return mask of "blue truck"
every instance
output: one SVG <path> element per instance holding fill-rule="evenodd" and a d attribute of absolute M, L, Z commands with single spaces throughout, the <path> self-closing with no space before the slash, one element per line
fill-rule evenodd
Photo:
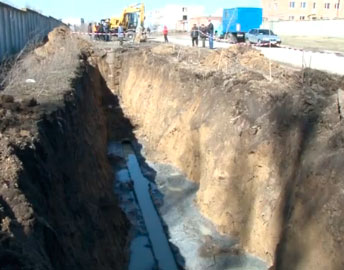
<path fill-rule="evenodd" d="M 222 23 L 217 30 L 217 32 L 220 38 L 225 38 L 225 39 L 229 38 L 231 42 L 235 43 L 240 42 L 245 42 L 245 33 L 254 28 L 259 28 L 262 23 L 262 8 L 250 8 L 238 7 L 236 8 L 228 9 L 224 9 L 223 12 Z"/>

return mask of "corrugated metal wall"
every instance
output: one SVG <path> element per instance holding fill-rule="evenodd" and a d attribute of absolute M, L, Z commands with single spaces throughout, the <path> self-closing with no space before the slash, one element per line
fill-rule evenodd
<path fill-rule="evenodd" d="M 0 2 L 0 62 L 6 58 L 19 52 L 30 42 L 34 42 L 41 39 L 54 28 L 62 24 L 62 22 L 51 17 L 47 17 L 28 9 L 20 10 Z"/>

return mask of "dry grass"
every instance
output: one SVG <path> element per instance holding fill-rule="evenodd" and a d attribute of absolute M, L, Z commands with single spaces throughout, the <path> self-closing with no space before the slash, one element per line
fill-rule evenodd
<path fill-rule="evenodd" d="M 80 49 L 78 45 L 80 40 L 68 34 L 64 35 L 57 34 L 55 35 L 49 35 L 49 42 L 42 46 L 26 54 L 25 57 L 18 59 L 13 63 L 11 69 L 7 72 L 4 80 L 6 85 L 5 91 L 11 94 L 16 95 L 16 94 L 32 96 L 38 99 L 47 98 L 61 93 L 65 90 L 70 88 L 70 81 L 75 75 L 74 73 L 79 64 L 80 58 Z"/>
<path fill-rule="evenodd" d="M 0 90 L 2 90 L 8 85 L 9 85 L 12 80 L 13 74 L 11 73 L 15 73 L 14 70 L 16 70 L 21 64 L 26 56 L 37 47 L 40 45 L 37 41 L 31 40 L 16 56 L 7 58 L 0 63 Z"/>
<path fill-rule="evenodd" d="M 318 37 L 298 36 L 281 36 L 283 46 L 284 45 L 293 46 L 293 47 L 312 50 L 314 51 L 325 50 L 344 52 L 344 38 L 324 37 Z"/>

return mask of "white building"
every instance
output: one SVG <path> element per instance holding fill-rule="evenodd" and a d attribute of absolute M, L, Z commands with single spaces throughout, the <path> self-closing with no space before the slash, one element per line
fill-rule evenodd
<path fill-rule="evenodd" d="M 172 5 L 167 5 L 163 8 L 147 12 L 146 21 L 146 26 L 147 26 L 154 30 L 161 30 L 165 24 L 169 30 L 189 30 L 189 23 L 191 18 L 203 16 L 205 15 L 205 8 L 202 6 L 173 5 Z"/>

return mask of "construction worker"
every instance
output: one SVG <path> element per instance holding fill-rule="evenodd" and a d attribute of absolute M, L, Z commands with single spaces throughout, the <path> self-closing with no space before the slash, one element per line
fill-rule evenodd
<path fill-rule="evenodd" d="M 96 39 L 95 36 L 95 34 L 97 31 L 96 23 L 92 23 L 92 38 L 95 39 Z"/>
<path fill-rule="evenodd" d="M 98 30 L 100 34 L 100 39 L 105 41 L 104 28 L 103 20 L 101 20 L 101 22 L 99 24 L 99 30 Z"/>
<path fill-rule="evenodd" d="M 109 23 L 108 25 L 107 21 L 104 20 L 103 22 L 104 38 L 105 41 L 109 41 L 110 40 L 109 37 Z"/>
<path fill-rule="evenodd" d="M 95 39 L 98 40 L 99 40 L 99 36 L 100 38 L 99 33 L 99 23 L 95 23 Z"/>
<path fill-rule="evenodd" d="M 120 47 L 121 46 L 123 45 L 124 35 L 124 31 L 121 23 L 120 22 L 118 29 L 118 39 L 120 43 Z"/>
<path fill-rule="evenodd" d="M 107 19 L 106 24 L 107 24 L 108 34 L 108 41 L 112 40 L 111 39 L 111 26 L 110 19 Z"/>
<path fill-rule="evenodd" d="M 194 24 L 191 30 L 192 45 L 193 47 L 196 46 L 198 47 L 198 42 L 199 30 L 196 24 Z"/>
<path fill-rule="evenodd" d="M 200 37 L 202 41 L 202 47 L 205 48 L 205 43 L 207 36 L 207 28 L 203 23 L 200 28 Z"/>
<path fill-rule="evenodd" d="M 92 37 L 92 23 L 89 23 L 88 26 L 88 34 L 91 39 Z"/>
<path fill-rule="evenodd" d="M 210 19 L 209 20 L 208 29 L 207 33 L 208 31 L 209 44 L 209 48 L 212 49 L 213 49 L 213 41 L 214 27 Z"/>
<path fill-rule="evenodd" d="M 167 38 L 168 32 L 168 30 L 166 24 L 163 29 L 163 33 L 165 42 L 168 42 L 168 36 Z"/>

